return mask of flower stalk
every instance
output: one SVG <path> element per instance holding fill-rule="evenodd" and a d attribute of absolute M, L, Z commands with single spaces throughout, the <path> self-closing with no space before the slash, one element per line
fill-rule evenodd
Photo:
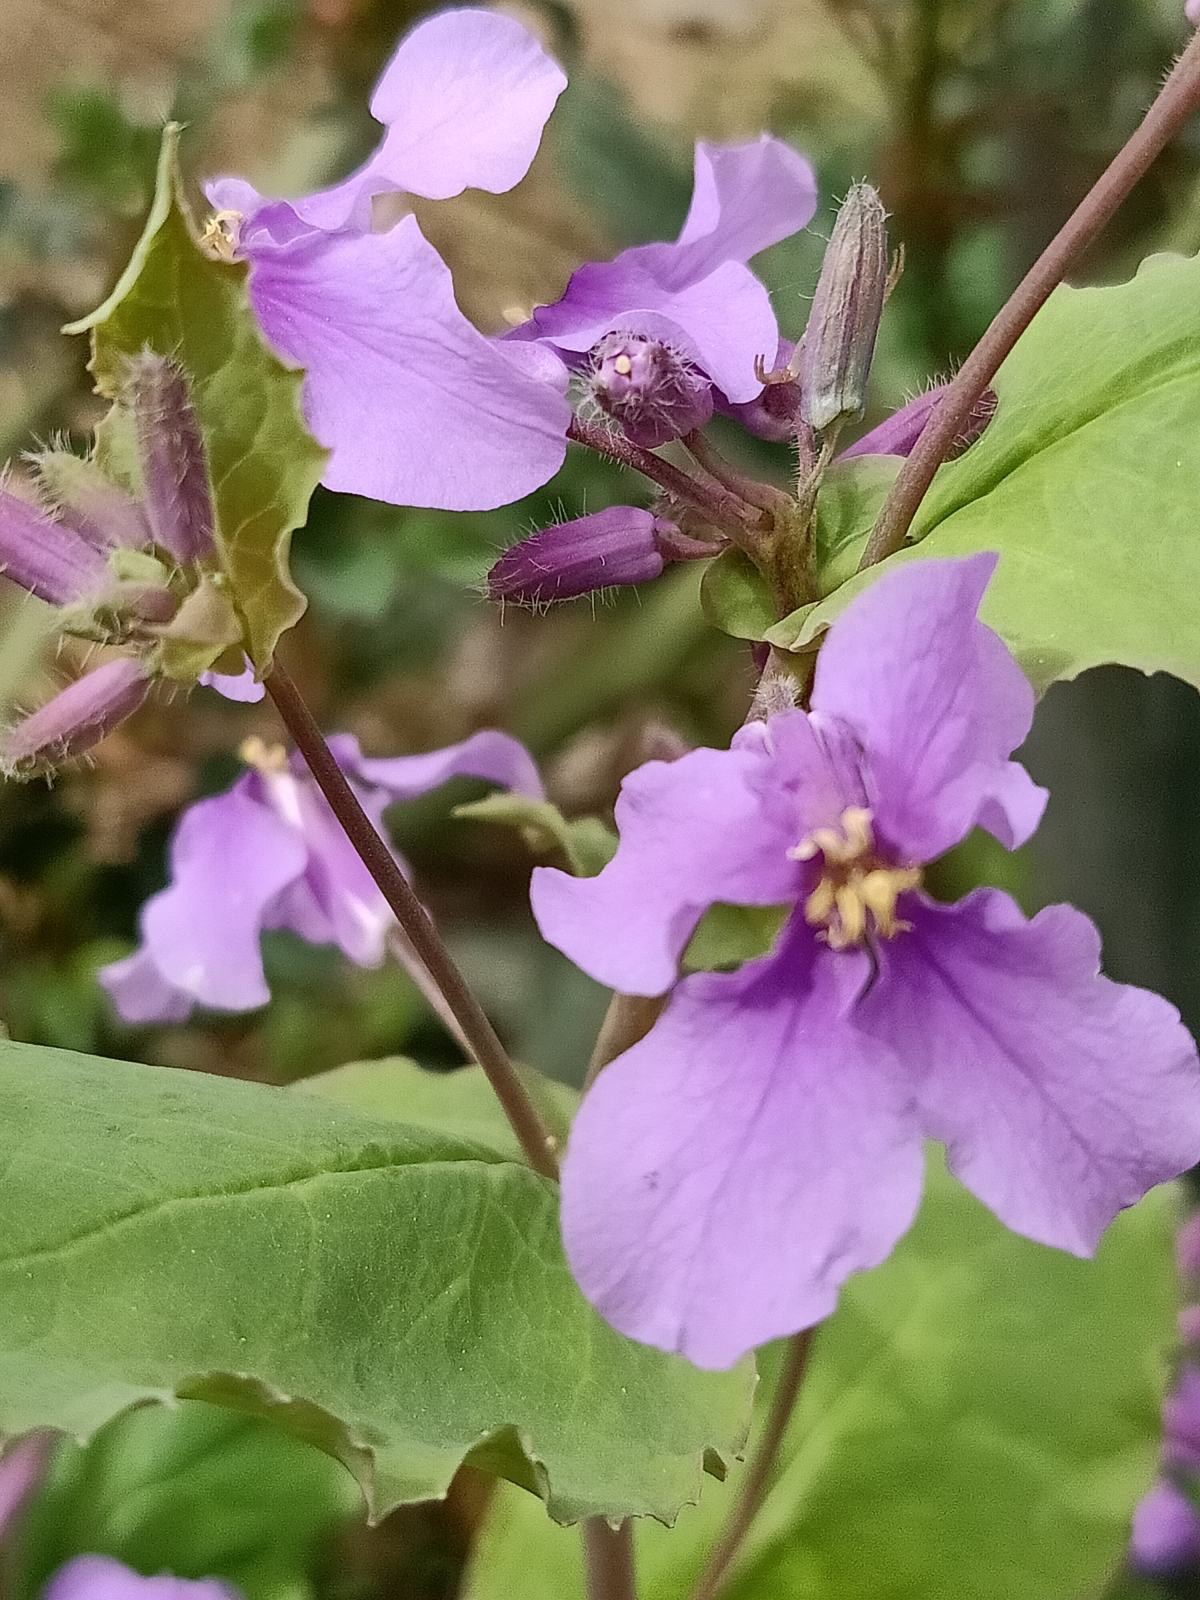
<path fill-rule="evenodd" d="M 970 414 L 1015 344 L 1078 257 L 1096 237 L 1170 141 L 1200 105 L 1200 34 L 1193 37 L 1138 127 L 1005 303 L 948 387 L 893 484 L 864 552 L 860 571 L 899 551 L 936 473 L 968 423 Z"/>

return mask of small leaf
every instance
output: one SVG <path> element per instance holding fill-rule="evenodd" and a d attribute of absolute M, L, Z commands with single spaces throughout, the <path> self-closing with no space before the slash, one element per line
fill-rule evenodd
<path fill-rule="evenodd" d="M 1083 1261 L 1015 1237 L 953 1181 L 935 1159 L 921 1216 L 888 1263 L 849 1281 L 835 1316 L 819 1330 L 804 1387 L 763 1507 L 722 1590 L 722 1600 L 880 1600 L 1024 1600 L 1101 1594 L 1124 1554 L 1133 1507 L 1152 1479 L 1160 1438 L 1159 1413 L 1175 1305 L 1172 1256 L 1173 1195 L 1161 1189 L 1114 1222 L 1094 1261 Z M 461 1600 L 584 1600 L 578 1541 L 550 1523 L 529 1498 L 504 1491 L 497 1497 L 474 1554 Z M 706 1484 L 699 1507 L 686 1509 L 673 1530 L 640 1523 L 635 1531 L 641 1600 L 685 1600 L 739 1490 L 738 1475 L 724 1485 Z M 760 1425 L 771 1385 L 764 1377 Z"/>
<path fill-rule="evenodd" d="M 457 806 L 452 814 L 459 818 L 471 818 L 517 828 L 534 857 L 566 868 L 576 876 L 592 876 L 599 872 L 615 854 L 618 842 L 615 833 L 597 817 L 586 817 L 568 821 L 552 803 L 509 792 L 496 792 L 477 801 Z"/>
<path fill-rule="evenodd" d="M 79 1554 L 106 1554 L 145 1574 L 166 1571 L 183 1578 L 220 1577 L 250 1600 L 309 1600 L 316 1592 L 316 1567 L 327 1539 L 361 1504 L 352 1480 L 327 1455 L 271 1426 L 217 1407 L 190 1401 L 135 1410 L 106 1425 L 85 1448 L 65 1439 L 57 1447 L 49 1476 L 21 1517 L 10 1596 L 15 1600 L 36 1600 L 55 1570 Z"/>
<path fill-rule="evenodd" d="M 767 580 L 743 551 L 732 547 L 710 561 L 705 568 L 700 591 L 701 603 L 705 616 L 712 626 L 735 637 L 755 641 L 762 639 L 778 618 Z"/>
<path fill-rule="evenodd" d="M 4 1171 L 5 1235 L 0 1264 L 0 1436 L 53 1425 L 83 1440 L 130 1407 L 175 1396 L 213 1402 L 276 1423 L 341 1459 L 360 1480 L 374 1514 L 441 1494 L 464 1459 L 542 1495 L 555 1519 L 648 1514 L 669 1520 L 698 1493 L 704 1464 L 719 1466 L 738 1448 L 748 1412 L 752 1370 L 713 1375 L 624 1339 L 601 1321 L 576 1289 L 561 1253 L 556 1187 L 483 1146 L 298 1092 L 2 1042 L 0 1046 L 0 1171 Z"/>
<path fill-rule="evenodd" d="M 1197 501 L 1200 490 L 1200 438 L 1189 424 L 1200 402 L 1200 257 L 1157 256 L 1147 261 L 1131 281 L 1105 289 L 1058 288 L 995 377 L 998 408 L 986 431 L 960 458 L 941 468 L 913 526 L 914 544 L 889 561 L 848 581 L 816 608 L 803 608 L 770 630 L 767 637 L 783 649 L 802 649 L 884 570 L 904 561 L 996 550 L 1001 558 L 980 614 L 1006 640 L 1038 690 L 1097 665 L 1114 662 L 1150 672 L 1164 669 L 1200 688 L 1200 610 L 1188 599 L 1200 589 Z M 882 485 L 863 485 L 858 518 L 882 504 Z"/>
<path fill-rule="evenodd" d="M 127 359 L 147 348 L 175 358 L 186 372 L 204 439 L 216 510 L 216 541 L 232 599 L 245 627 L 247 652 L 261 674 L 268 669 L 278 637 L 298 620 L 306 603 L 288 575 L 287 559 L 291 533 L 301 525 L 327 456 L 304 427 L 300 396 L 303 374 L 285 367 L 263 342 L 247 295 L 247 266 L 215 260 L 197 245 L 182 195 L 177 163 L 178 129 L 172 125 L 164 133 L 154 200 L 141 239 L 111 296 L 95 311 L 65 331 L 92 333 L 92 370 L 98 393 L 114 401 L 120 393 Z M 116 407 L 101 430 L 101 450 L 116 469 L 130 474 L 126 422 Z"/>

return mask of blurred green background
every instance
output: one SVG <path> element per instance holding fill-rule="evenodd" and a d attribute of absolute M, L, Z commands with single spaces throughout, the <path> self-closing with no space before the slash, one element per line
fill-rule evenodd
<path fill-rule="evenodd" d="M 559 294 L 573 265 L 633 242 L 673 236 L 688 202 L 691 140 L 782 133 L 814 160 L 822 203 L 811 229 L 761 259 L 785 333 L 799 335 L 837 197 L 863 175 L 880 185 L 907 267 L 884 324 L 869 422 L 960 362 L 1014 283 L 1130 131 L 1184 38 L 1181 0 L 534 0 L 510 6 L 562 56 L 572 78 L 531 174 L 512 194 L 415 205 L 421 224 L 452 266 L 464 310 L 491 332 Z M 378 0 L 5 0 L 0 21 L 0 461 L 60 432 L 82 444 L 97 415 L 84 368 L 86 346 L 56 331 L 105 293 L 138 233 L 164 117 L 184 119 L 189 174 L 241 171 L 265 191 L 298 192 L 346 171 L 371 147 L 368 88 L 420 5 Z M 286 660 L 328 729 L 352 729 L 372 754 L 426 750 L 495 724 L 526 738 L 567 814 L 607 814 L 624 771 L 679 740 L 723 742 L 742 718 L 755 677 L 746 647 L 712 633 L 696 608 L 696 574 L 683 569 L 638 593 L 534 615 L 488 606 L 480 582 L 497 552 L 530 528 L 641 492 L 600 461 L 573 456 L 559 478 L 524 503 L 486 516 L 407 511 L 319 493 L 293 562 L 310 611 L 286 644 Z M 186 702 L 153 704 L 56 785 L 0 788 L 0 1017 L 14 1038 L 284 1083 L 357 1057 L 404 1053 L 447 1066 L 456 1058 L 407 980 L 393 969 L 365 973 L 283 935 L 270 939 L 271 1006 L 255 1014 L 131 1032 L 118 1023 L 93 978 L 96 966 L 131 947 L 140 903 L 162 883 L 169 830 L 187 800 L 227 785 L 246 735 L 279 736 L 269 707 L 235 707 L 199 690 Z M 1112 670 L 1054 690 L 1043 705 L 1026 758 L 1054 798 L 1038 840 L 1014 860 L 973 840 L 943 871 L 946 888 L 1001 880 L 1029 906 L 1069 897 L 1100 921 L 1112 976 L 1160 989 L 1200 1028 L 1200 714 L 1195 695 L 1172 681 Z M 579 1081 L 606 997 L 537 939 L 525 903 L 530 856 L 517 835 L 449 813 L 476 791 L 464 784 L 394 814 L 394 831 L 448 937 L 514 1053 L 567 1081 Z M 1200 248 L 1200 125 L 1168 151 L 1076 273 L 1080 282 L 1118 281 L 1154 250 Z M 469 1483 L 459 1505 L 401 1516 L 339 1563 L 334 1591 L 449 1594 L 473 1514 Z M 36 703 L 75 663 L 47 655 L 38 605 L 0 582 L 0 701 L 9 709 Z M 748 466 L 786 482 L 787 452 L 730 435 L 725 444 Z M 218 1459 L 234 1424 L 200 1419 Z"/>

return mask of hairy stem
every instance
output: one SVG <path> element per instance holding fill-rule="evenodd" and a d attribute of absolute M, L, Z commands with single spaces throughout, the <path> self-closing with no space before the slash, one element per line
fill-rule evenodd
<path fill-rule="evenodd" d="M 786 1358 L 758 1444 L 748 1464 L 728 1519 L 690 1595 L 690 1600 L 713 1600 L 763 1501 L 805 1374 L 814 1334 L 814 1329 L 806 1329 L 789 1339 Z"/>
<path fill-rule="evenodd" d="M 276 664 L 264 681 L 266 688 L 288 732 L 347 837 L 391 909 L 410 947 L 429 975 L 475 1059 L 483 1069 L 531 1166 L 545 1177 L 558 1179 L 554 1138 L 545 1127 L 515 1067 L 433 923 L 338 766 L 308 706 L 289 675 Z"/>
<path fill-rule="evenodd" d="M 758 543 L 762 512 L 722 486 L 703 482 L 690 476 L 672 463 L 610 430 L 574 416 L 568 428 L 568 438 L 642 474 L 674 497 L 694 506 L 737 543 L 747 546 Z"/>
<path fill-rule="evenodd" d="M 615 1529 L 602 1518 L 594 1518 L 584 1523 L 582 1530 L 585 1568 L 585 1583 L 587 1600 L 636 1600 L 636 1589 L 632 1529 L 630 1521 L 623 1522 Z"/>
<path fill-rule="evenodd" d="M 782 506 L 789 504 L 788 496 L 772 485 L 749 478 L 736 469 L 701 432 L 697 430 L 684 436 L 681 442 L 701 468 L 720 485 L 751 505 L 772 514 Z"/>
<path fill-rule="evenodd" d="M 894 482 L 864 553 L 860 571 L 901 549 L 915 515 L 937 471 L 963 427 L 970 412 L 1012 348 L 1079 255 L 1101 231 L 1148 168 L 1200 104 L 1200 36 L 1195 35 L 1136 130 L 1011 295 L 946 390 Z"/>

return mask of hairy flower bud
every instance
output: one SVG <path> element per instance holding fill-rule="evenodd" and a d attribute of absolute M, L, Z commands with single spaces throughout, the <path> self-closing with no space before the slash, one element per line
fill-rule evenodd
<path fill-rule="evenodd" d="M 888 285 L 888 250 L 884 208 L 876 191 L 867 184 L 854 184 L 841 206 L 824 259 L 804 338 L 799 371 L 801 417 L 820 432 L 843 419 L 860 415 L 865 407 L 868 380 Z"/>
<path fill-rule="evenodd" d="M 60 692 L 38 710 L 22 720 L 0 739 L 0 771 L 8 778 L 27 778 L 49 772 L 93 747 L 140 706 L 148 692 L 149 680 L 140 662 L 122 656 L 101 665 Z"/>
<path fill-rule="evenodd" d="M 644 448 L 653 448 L 704 426 L 713 414 L 712 384 L 684 357 L 662 341 L 614 332 L 607 334 L 591 351 L 590 390 L 600 407 L 620 423 L 629 440 Z"/>
<path fill-rule="evenodd" d="M 660 576 L 665 563 L 659 535 L 672 533 L 672 526 L 644 510 L 618 506 L 543 529 L 509 549 L 492 568 L 487 581 L 490 598 L 534 605 L 567 599 L 608 587 L 634 584 Z"/>
<path fill-rule="evenodd" d="M 107 568 L 103 556 L 79 536 L 26 501 L 8 491 L 0 489 L 0 571 L 34 595 L 54 605 L 70 605 L 103 588 L 107 578 Z"/>
<path fill-rule="evenodd" d="M 29 455 L 29 460 L 37 472 L 44 500 L 52 507 L 59 522 L 101 551 L 116 548 L 139 548 L 150 544 L 150 534 L 142 509 L 133 498 L 111 482 L 95 462 L 82 459 L 68 450 L 53 449 Z"/>
<path fill-rule="evenodd" d="M 213 553 L 214 512 L 203 441 L 183 371 L 169 359 L 147 351 L 129 361 L 126 376 L 125 399 L 133 415 L 141 465 L 146 516 L 154 542 L 181 562 L 191 563 Z"/>
<path fill-rule="evenodd" d="M 915 446 L 932 413 L 949 385 L 938 385 L 913 399 L 841 453 L 840 460 L 870 454 L 907 456 Z M 995 412 L 998 399 L 993 391 L 985 390 L 972 408 L 946 459 L 953 459 L 964 451 L 981 436 Z"/>

